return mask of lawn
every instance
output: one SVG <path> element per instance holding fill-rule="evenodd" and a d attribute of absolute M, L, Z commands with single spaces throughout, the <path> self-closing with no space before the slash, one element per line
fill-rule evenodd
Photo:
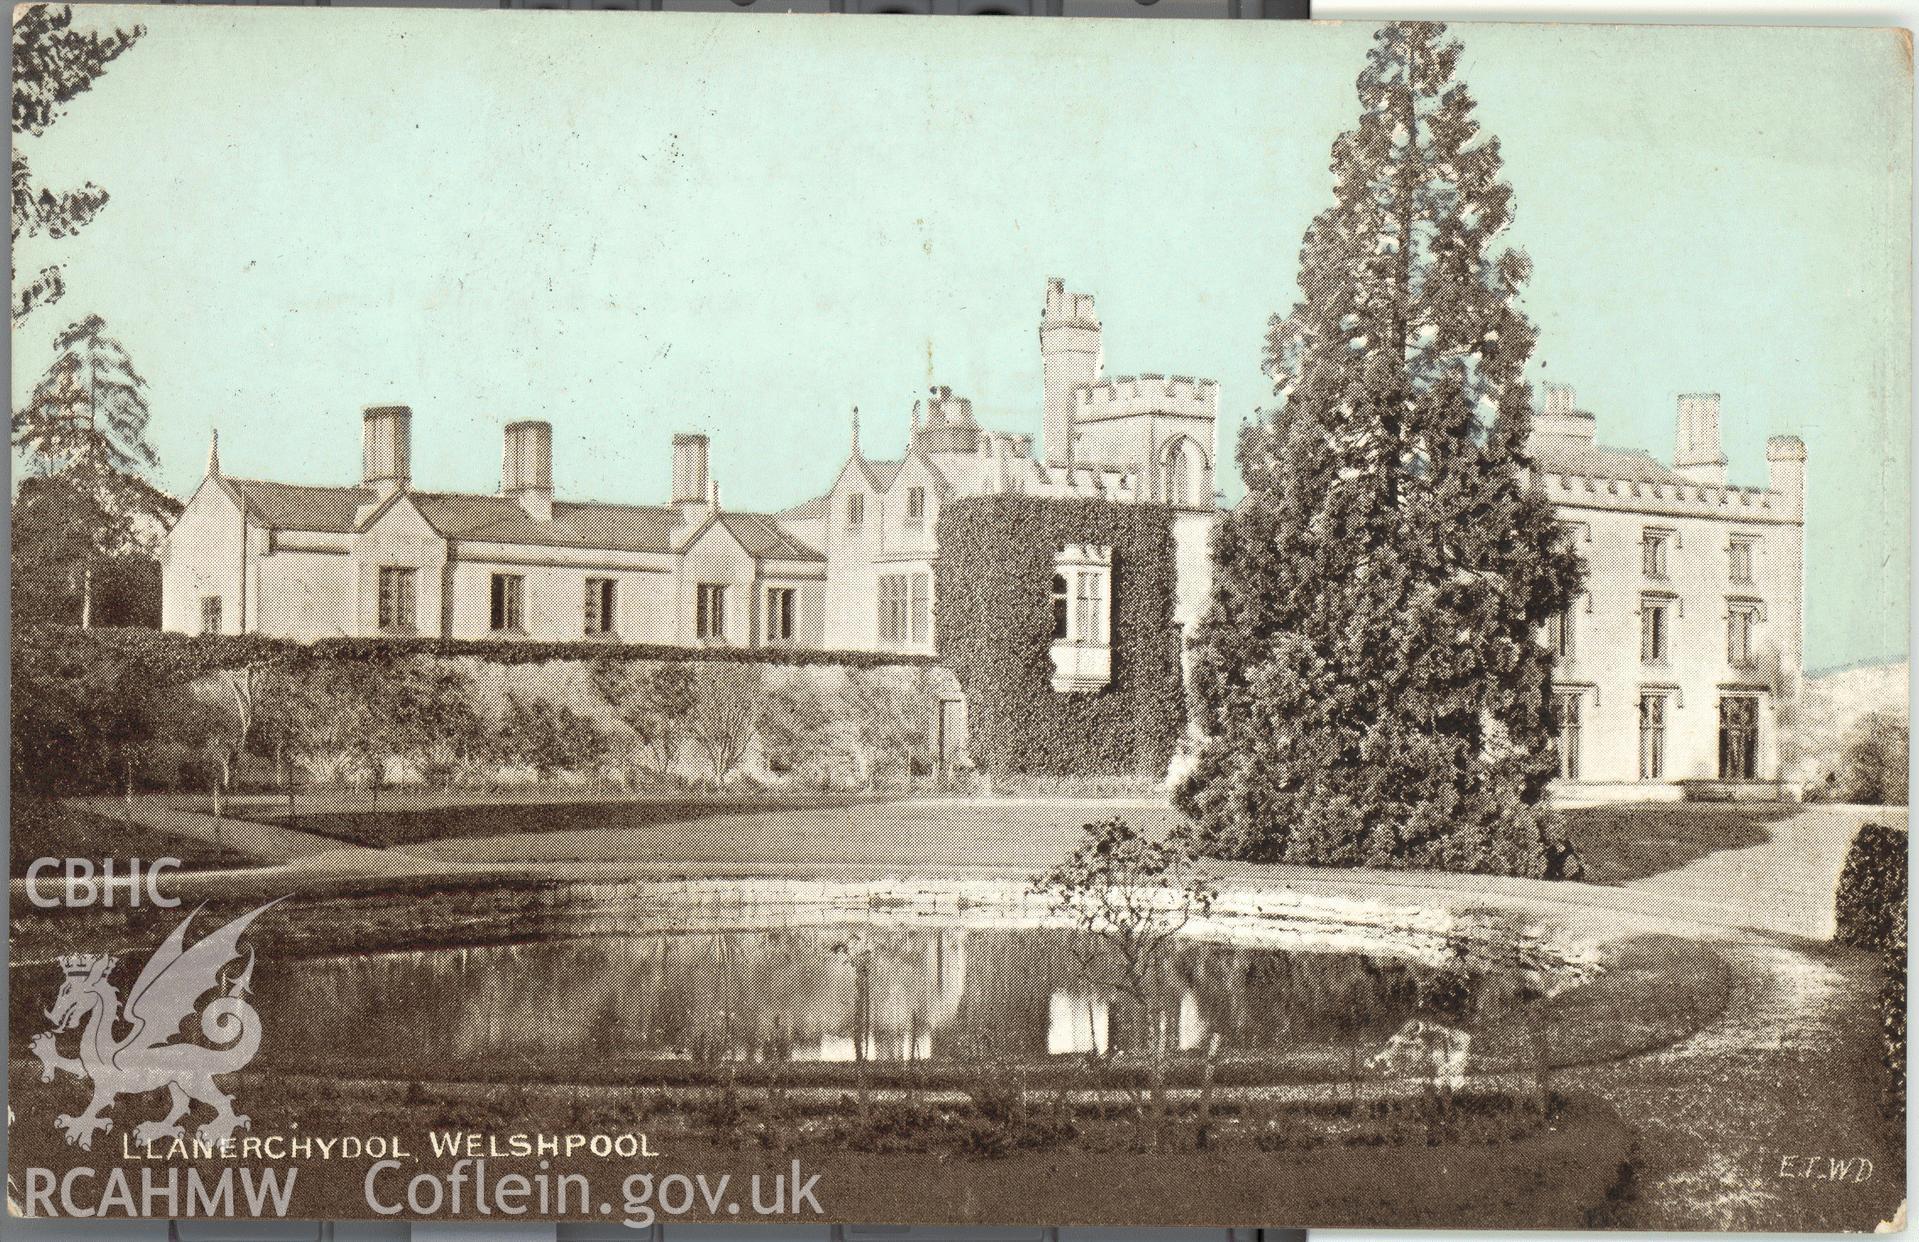
<path fill-rule="evenodd" d="M 365 803 L 357 809 L 312 811 L 309 804 L 290 817 L 282 806 L 268 805 L 246 812 L 248 818 L 295 828 L 361 846 L 388 848 L 453 838 L 476 838 L 603 829 L 642 829 L 662 825 L 683 825 L 730 815 L 842 808 L 874 802 L 872 796 L 846 795 L 793 796 L 669 794 L 618 799 L 603 797 L 577 798 L 554 796 L 548 799 L 389 806 L 384 809 Z"/>
<path fill-rule="evenodd" d="M 1769 837 L 1767 825 L 1793 816 L 1800 808 L 1783 804 L 1650 803 L 1576 808 L 1563 812 L 1569 834 L 1585 868 L 1582 879 L 1593 884 L 1621 884 L 1677 869 L 1719 851 L 1762 845 Z"/>
<path fill-rule="evenodd" d="M 257 866 L 243 854 L 55 803 L 23 801 L 15 804 L 10 820 L 10 876 L 21 879 L 34 860 L 45 857 L 125 860 L 135 858 L 150 860 L 166 857 L 178 859 L 184 871 Z"/>
<path fill-rule="evenodd" d="M 544 799 L 525 791 L 503 801 L 475 802 L 386 794 L 378 807 L 360 793 L 352 809 L 305 810 L 289 821 L 280 805 L 267 803 L 242 814 L 358 845 L 377 847 L 427 847 L 427 852 L 458 860 L 563 862 L 642 857 L 652 861 L 749 865 L 756 862 L 1033 868 L 1048 866 L 1069 851 L 1083 822 L 1119 812 L 1144 827 L 1171 828 L 1180 818 L 1170 807 L 1134 806 L 1123 810 L 1067 800 L 989 800 L 973 803 L 889 798 L 885 795 L 665 794 L 618 798 L 553 791 Z M 1577 808 L 1563 813 L 1590 883 L 1619 884 L 1677 869 L 1715 852 L 1759 845 L 1768 839 L 1767 825 L 1796 813 L 1786 805 L 1677 803 Z"/>

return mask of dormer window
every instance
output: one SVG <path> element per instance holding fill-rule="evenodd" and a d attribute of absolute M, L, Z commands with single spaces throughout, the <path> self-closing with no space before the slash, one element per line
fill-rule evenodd
<path fill-rule="evenodd" d="M 905 519 L 908 524 L 918 525 L 924 523 L 926 511 L 926 493 L 924 487 L 913 487 L 908 489 L 906 497 L 906 510 Z"/>
<path fill-rule="evenodd" d="M 863 493 L 854 493 L 847 496 L 846 509 L 846 520 L 848 528 L 857 528 L 862 526 L 864 522 L 865 506 L 865 498 Z"/>
<path fill-rule="evenodd" d="M 1052 687 L 1060 693 L 1084 693 L 1097 691 L 1111 682 L 1110 602 L 1112 597 L 1112 553 L 1110 547 L 1091 545 L 1068 545 L 1056 552 L 1050 586 L 1054 638 L 1050 650 L 1053 667 Z"/>

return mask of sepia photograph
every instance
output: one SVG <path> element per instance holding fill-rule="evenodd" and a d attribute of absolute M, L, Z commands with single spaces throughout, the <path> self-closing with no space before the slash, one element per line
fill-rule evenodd
<path fill-rule="evenodd" d="M 1906 30 L 1387 22 L 873 21 L 867 15 L 26 4 L 13 13 L 8 1212 L 13 1219 L 586 1220 L 637 1231 L 683 1223 L 1886 1232 L 1905 1228 L 1912 53 Z"/>

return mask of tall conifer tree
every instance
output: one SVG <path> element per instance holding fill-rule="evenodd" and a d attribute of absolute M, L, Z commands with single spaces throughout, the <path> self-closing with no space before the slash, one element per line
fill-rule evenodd
<path fill-rule="evenodd" d="M 1216 531 L 1214 597 L 1195 649 L 1196 716 L 1207 740 L 1176 797 L 1214 851 L 1234 857 L 1326 865 L 1398 866 L 1524 874 L 1548 873 L 1561 858 L 1542 795 L 1555 767 L 1549 653 L 1537 633 L 1578 591 L 1578 563 L 1559 538 L 1550 506 L 1529 482 L 1531 393 L 1522 373 L 1535 339 L 1518 299 L 1531 265 L 1523 253 L 1496 245 L 1514 210 L 1496 139 L 1479 130 L 1468 91 L 1454 76 L 1461 49 L 1437 23 L 1398 23 L 1381 28 L 1359 79 L 1360 123 L 1333 143 L 1334 203 L 1309 226 L 1300 255 L 1302 299 L 1271 323 L 1266 364 L 1279 402 L 1243 430 L 1237 452 L 1248 494 Z"/>

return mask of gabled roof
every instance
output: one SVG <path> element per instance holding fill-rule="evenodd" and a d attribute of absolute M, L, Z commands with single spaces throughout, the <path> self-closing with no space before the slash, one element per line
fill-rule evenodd
<path fill-rule="evenodd" d="M 780 512 L 775 517 L 786 520 L 809 520 L 827 516 L 830 511 L 830 499 L 826 496 L 820 496 Z"/>
<path fill-rule="evenodd" d="M 360 506 L 374 500 L 377 494 L 370 489 L 355 487 L 310 486 L 216 476 L 237 503 L 243 502 L 249 519 L 272 529 L 340 533 L 351 533 L 355 528 L 355 517 Z"/>
<path fill-rule="evenodd" d="M 685 524 L 684 514 L 674 507 L 554 501 L 550 521 L 536 520 L 515 498 L 493 494 L 408 492 L 396 494 L 367 516 L 375 520 L 402 497 L 410 500 L 433 529 L 444 538 L 519 545 L 667 553 L 673 551 L 673 533 Z M 249 521 L 278 530 L 350 534 L 359 529 L 355 517 L 379 498 L 371 488 L 296 485 L 215 475 L 214 479 L 246 510 Z M 792 560 L 825 560 L 820 553 L 782 530 L 771 515 L 723 511 L 716 517 L 752 557 Z M 827 501 L 822 498 L 812 503 L 824 514 Z"/>
<path fill-rule="evenodd" d="M 936 492 L 943 501 L 951 498 L 954 493 L 954 489 L 931 455 L 915 446 L 909 449 L 907 457 L 918 459 L 934 482 Z M 889 483 L 897 481 L 898 469 Z M 899 468 L 904 469 L 904 459 Z"/>
<path fill-rule="evenodd" d="M 1608 447 L 1562 437 L 1539 437 L 1530 448 L 1541 471 L 1648 483 L 1683 484 L 1690 481 L 1654 459 L 1647 451 Z"/>
<path fill-rule="evenodd" d="M 870 488 L 883 493 L 890 487 L 903 463 L 903 459 L 877 460 L 868 459 L 855 450 L 836 474 L 827 494 L 837 491 L 840 483 L 849 471 L 857 471 Z"/>
<path fill-rule="evenodd" d="M 775 520 L 768 515 L 722 511 L 717 518 L 751 556 L 762 559 L 825 561 L 821 553 L 796 539 L 780 528 Z"/>
<path fill-rule="evenodd" d="M 417 507 L 436 531 L 446 538 L 533 546 L 572 547 L 641 552 L 670 552 L 672 532 L 684 522 L 678 510 L 668 507 L 554 501 L 550 521 L 537 521 L 513 497 L 455 493 L 411 493 Z"/>

